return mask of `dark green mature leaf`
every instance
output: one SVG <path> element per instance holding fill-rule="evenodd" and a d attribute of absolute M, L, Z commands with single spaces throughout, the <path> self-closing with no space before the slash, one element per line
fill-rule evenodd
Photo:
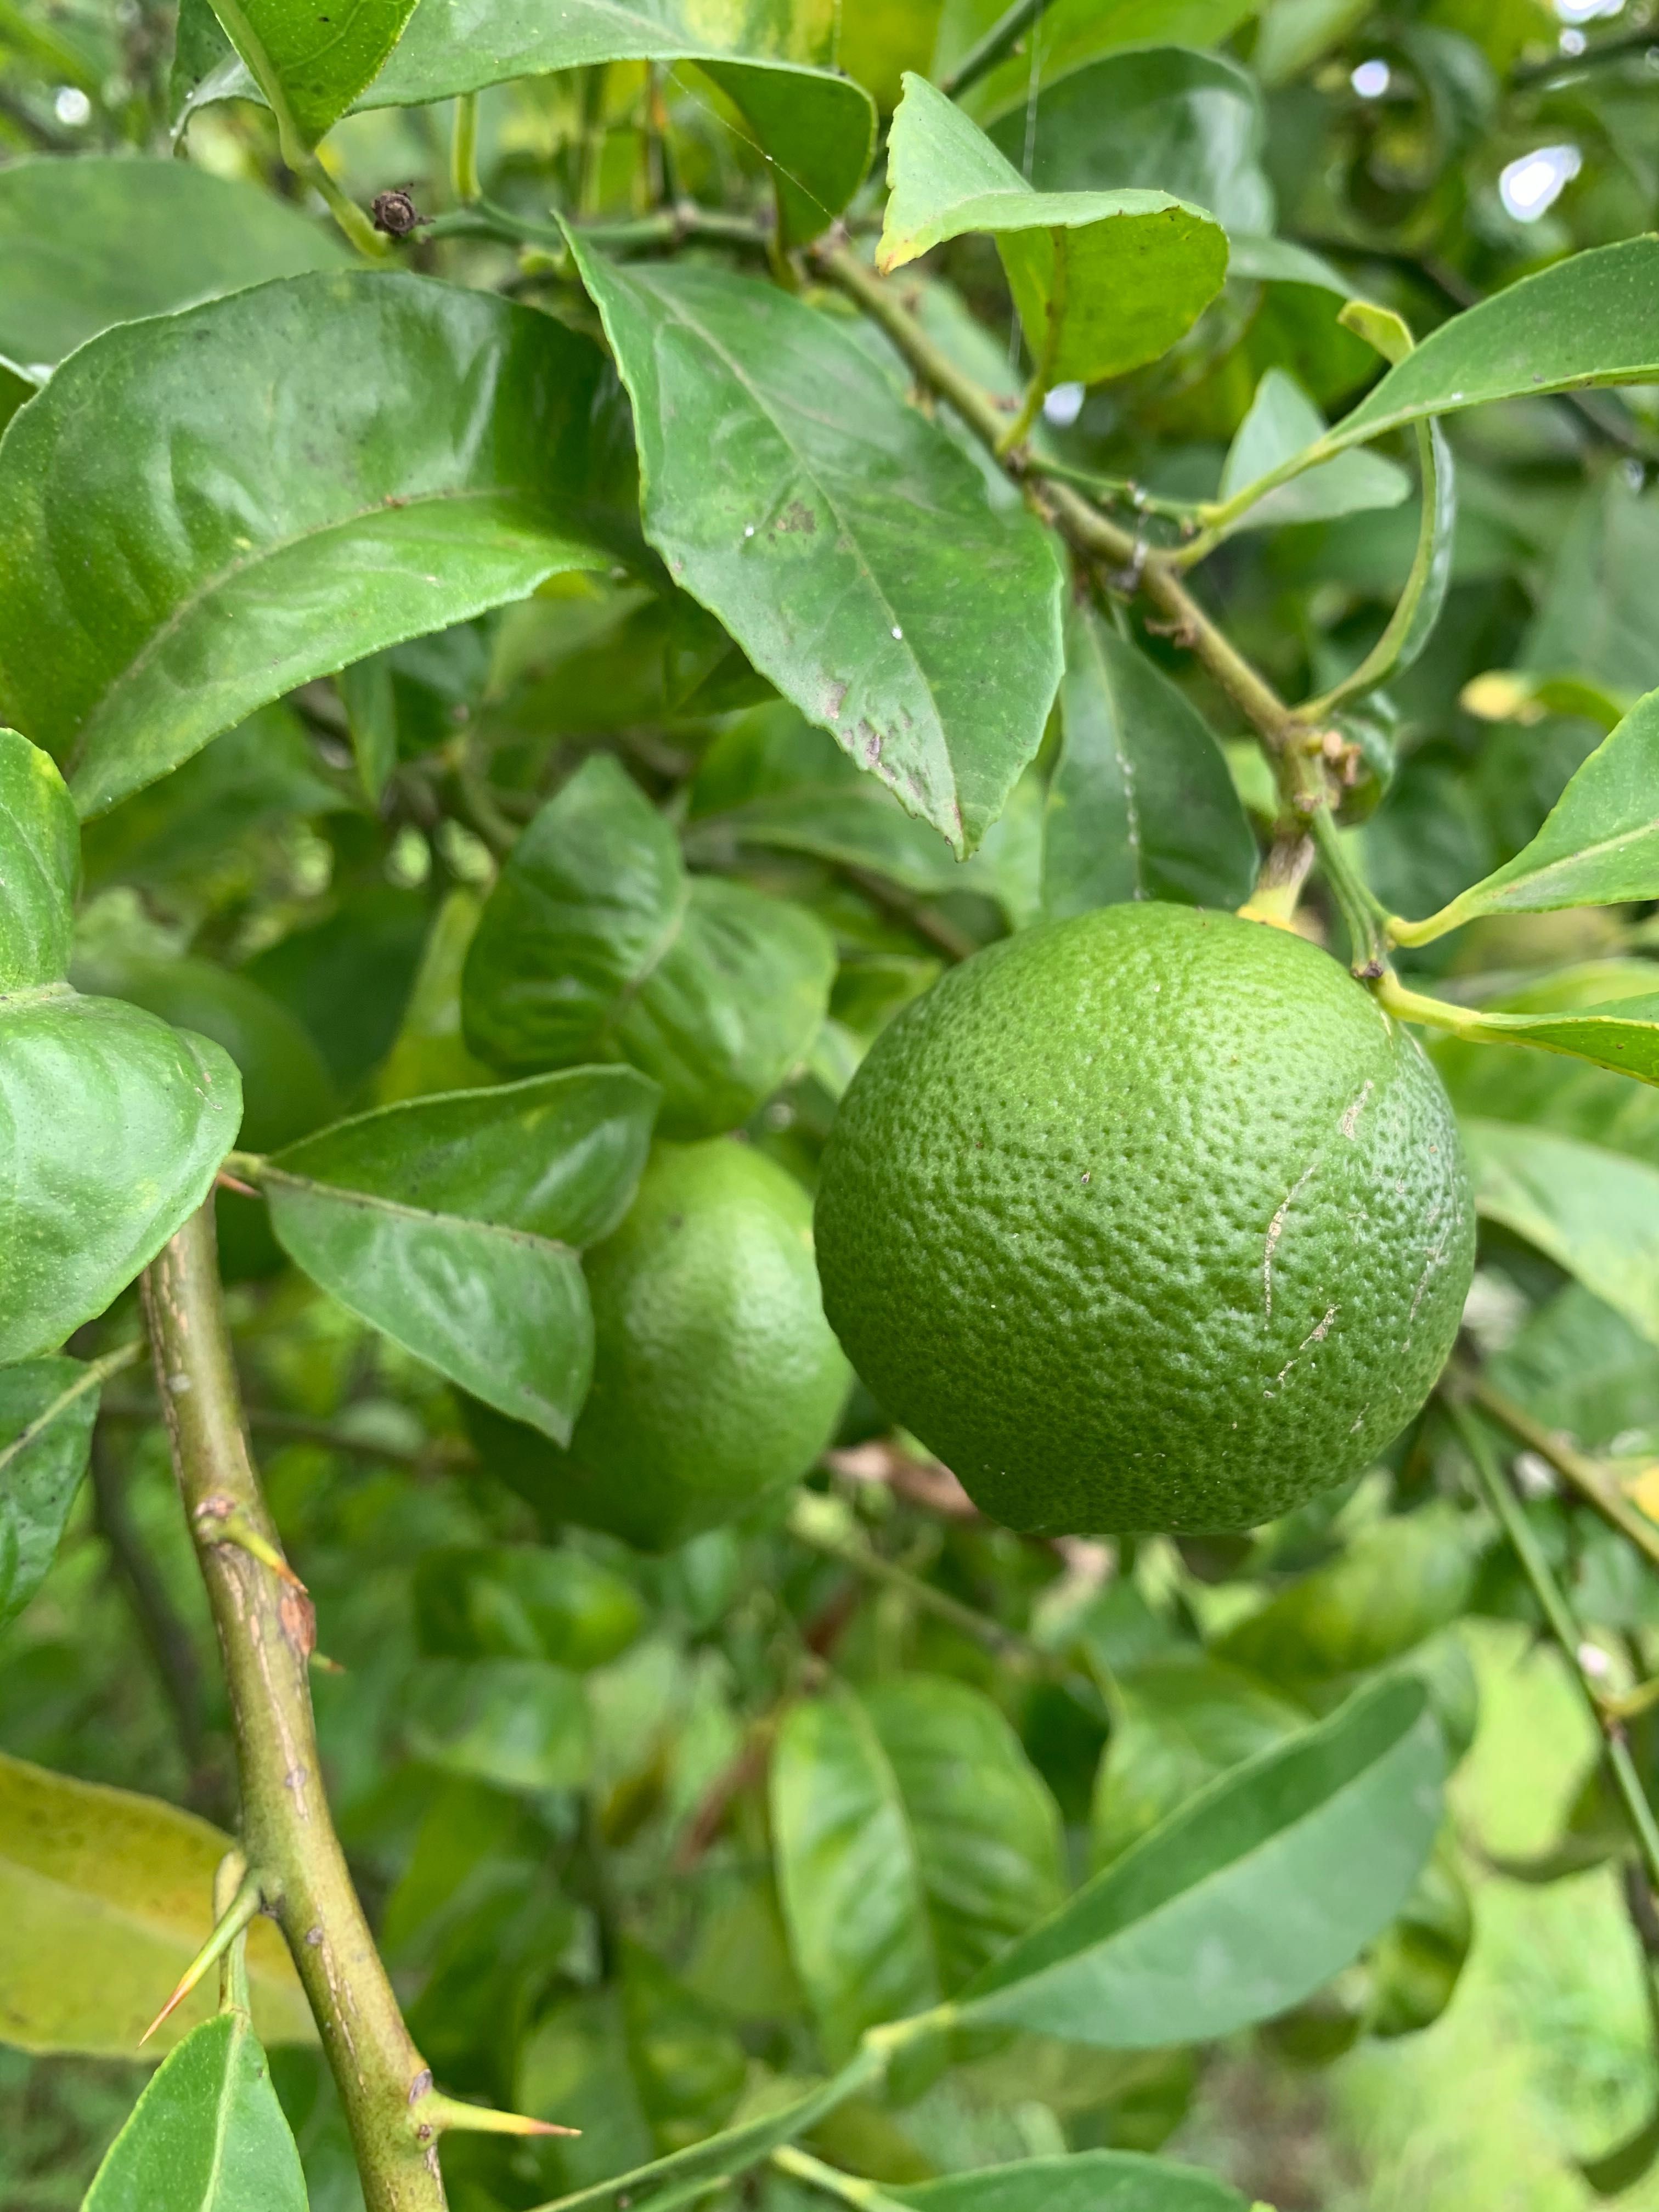
<path fill-rule="evenodd" d="M 358 104 L 366 108 L 425 104 L 518 77 L 621 61 L 689 62 L 730 100 L 769 162 L 786 243 L 798 244 L 817 234 L 842 210 L 865 178 L 874 149 L 874 106 L 861 86 L 831 70 L 805 66 L 776 10 L 699 7 L 695 0 L 567 0 L 555 11 L 532 0 L 420 0 L 396 49 Z M 175 111 L 253 89 L 240 72 L 225 73 L 203 54 L 184 83 L 175 85 Z"/>
<path fill-rule="evenodd" d="M 508 1790 L 536 1790 L 576 1788 L 587 1779 L 592 1755 L 588 1709 L 578 1676 L 540 1658 L 434 1659 L 420 1662 L 406 1686 L 407 1735 L 414 1755 L 449 1772 L 469 1776 Z"/>
<path fill-rule="evenodd" d="M 413 1585 L 421 1649 L 429 1656 L 466 1659 L 501 1657 L 537 1659 L 580 1672 L 608 1662 L 629 1646 L 644 1625 L 643 1607 L 632 1585 L 602 1565 L 574 1550 L 536 1546 L 498 1547 L 453 1546 L 422 1553 Z"/>
<path fill-rule="evenodd" d="M 1021 2160 L 981 2171 L 954 2174 L 921 2185 L 888 2185 L 883 2193 L 919 2212 L 1246 2212 L 1245 2200 L 1227 2184 L 1200 2170 L 1130 2151 L 1096 2149 L 1067 2155 Z"/>
<path fill-rule="evenodd" d="M 1110 55 L 1065 74 L 1047 77 L 1036 101 L 1030 181 L 1042 191 L 1069 191 L 1135 187 L 1162 190 L 1207 211 L 1229 231 L 1261 234 L 1273 228 L 1273 198 L 1260 162 L 1266 133 L 1260 94 L 1248 72 L 1222 56 L 1161 44 Z M 1024 86 L 986 126 L 1003 153 L 1019 161 L 1025 141 L 1027 94 Z"/>
<path fill-rule="evenodd" d="M 1419 1683 L 1395 1680 L 1359 1694 L 1330 1719 L 1217 1781 L 1099 1875 L 1050 1921 L 1013 1946 L 957 2001 L 964 2022 L 1005 2023 L 1106 2048 L 1133 2049 L 1215 2037 L 1285 2010 L 1345 1966 L 1394 1917 L 1426 1856 L 1439 1820 L 1443 1749 Z"/>
<path fill-rule="evenodd" d="M 910 1673 L 877 1682 L 865 1694 L 865 1705 L 892 1771 L 915 1843 L 943 1991 L 951 1991 L 1060 1902 L 1065 1892 L 1058 1808 L 1000 1710 L 981 1691 L 944 1677 Z"/>
<path fill-rule="evenodd" d="M 307 2196 L 299 2153 L 270 2081 L 268 2062 L 246 2014 L 233 2009 L 198 2026 L 168 2056 L 144 2088 L 131 2116 L 106 2154 L 84 2201 L 82 2212 L 306 2212 Z"/>
<path fill-rule="evenodd" d="M 1649 1340 L 1659 1345 L 1659 1169 L 1577 1139 L 1516 1124 L 1470 1118 L 1462 1123 L 1478 1211 L 1529 1241 L 1625 1317 Z"/>
<path fill-rule="evenodd" d="M 213 0 L 214 11 L 282 125 L 285 143 L 294 135 L 303 148 L 314 145 L 375 78 L 396 45 L 415 5 L 415 0 L 332 0 L 325 12 L 312 0 Z"/>
<path fill-rule="evenodd" d="M 94 812 L 187 758 L 215 734 L 295 684 L 392 643 L 525 595 L 549 574 L 610 560 L 595 533 L 609 440 L 601 356 L 589 343 L 535 312 L 413 276 L 356 273 L 286 279 L 162 319 L 107 331 L 70 359 L 0 441 L 0 690 L 20 727 L 70 765 L 81 812 Z"/>
<path fill-rule="evenodd" d="M 1390 924 L 1400 943 L 1424 944 L 1480 915 L 1644 900 L 1659 896 L 1659 695 L 1658 690 L 1642 699 L 1577 771 L 1534 838 L 1515 857 L 1423 922 Z"/>
<path fill-rule="evenodd" d="M 0 356 L 29 371 L 44 370 L 112 324 L 180 309 L 270 279 L 348 265 L 351 257 L 342 241 L 272 194 L 183 161 L 89 155 L 69 159 L 42 156 L 15 161 L 0 171 Z"/>
<path fill-rule="evenodd" d="M 49 757 L 13 731 L 0 729 L 0 996 L 63 980 L 68 972 L 73 927 L 72 904 L 80 871 L 77 824 L 70 797 Z"/>
<path fill-rule="evenodd" d="M 55 1349 L 75 1328 L 101 1312 L 207 1197 L 220 1164 L 235 1139 L 242 1105 L 236 1066 L 219 1047 L 116 1000 L 81 997 L 62 984 L 0 1000 L 0 1366 Z"/>
<path fill-rule="evenodd" d="M 795 1964 L 832 2061 L 845 2058 L 866 2028 L 925 2008 L 940 1995 L 939 1966 L 917 1838 L 908 1820 L 895 1771 L 866 1709 L 848 1689 L 835 1685 L 823 1695 L 794 1705 L 778 1732 L 770 1766 L 771 1819 L 779 1890 Z"/>
<path fill-rule="evenodd" d="M 99 1401 L 99 1375 L 71 1359 L 46 1358 L 0 1369 L 0 1626 L 21 1612 L 46 1577 L 84 1471 Z"/>
<path fill-rule="evenodd" d="M 1225 279 L 1228 245 L 1220 226 L 1200 209 L 1158 191 L 1036 192 L 963 112 L 919 76 L 908 75 L 890 137 L 889 199 L 876 263 L 884 273 L 903 265 L 948 239 L 978 232 L 995 237 L 1033 358 L 1044 383 L 1098 380 L 1155 360 L 1189 328 Z"/>
<path fill-rule="evenodd" d="M 1130 898 L 1166 899 L 1231 909 L 1249 899 L 1258 865 L 1256 845 L 1219 746 L 1194 708 L 1147 659 L 1090 609 L 1079 608 L 1068 625 L 1066 671 L 1062 689 L 1063 750 L 1050 785 L 1044 830 L 1042 884 L 1044 912 L 1055 919 Z"/>
<path fill-rule="evenodd" d="M 1644 236 L 1580 252 L 1508 288 L 1442 325 L 1393 368 L 1322 443 L 1340 449 L 1411 422 L 1489 401 L 1546 392 L 1650 380 L 1659 373 L 1659 236 Z"/>
<path fill-rule="evenodd" d="M 1409 479 L 1395 463 L 1361 450 L 1341 454 L 1289 480 L 1242 514 L 1233 529 L 1253 529 L 1333 518 L 1345 514 L 1397 505 L 1408 495 Z M 1271 368 L 1262 376 L 1249 411 L 1235 437 L 1224 467 L 1218 495 L 1224 501 L 1320 438 L 1327 428 L 1322 416 L 1291 377 L 1280 368 Z"/>
<path fill-rule="evenodd" d="M 86 1782 L 0 1753 L 0 2030 L 8 2044 L 33 2051 L 72 2051 L 130 2059 L 138 2038 L 211 1930 L 214 1871 L 234 1840 L 208 1823 L 161 1800 Z M 267 2042 L 314 2042 L 316 2027 L 275 1923 L 261 1919 L 248 1932 L 247 1960 L 256 2023 Z M 173 2044 L 211 2010 L 211 1991 L 195 1992 L 157 2033 L 162 2049 Z"/>
<path fill-rule="evenodd" d="M 760 672 L 964 854 L 978 842 L 1039 743 L 1060 671 L 1060 576 L 1041 527 L 1025 513 L 994 510 L 976 466 L 939 428 L 902 402 L 881 368 L 834 321 L 773 287 L 705 267 L 621 270 L 576 243 L 572 249 L 603 317 L 634 404 L 643 478 L 645 528 L 678 583 L 717 613 Z"/>
<path fill-rule="evenodd" d="M 628 1206 L 644 1163 L 658 1097 L 656 1086 L 628 1068 L 580 1068 L 514 1085 L 412 1100 L 355 1118 L 288 1148 L 263 1171 L 276 1236 L 298 1265 L 354 1311 L 479 1398 L 566 1444 L 592 1377 L 593 1323 L 577 1252 L 615 1227 Z"/>
<path fill-rule="evenodd" d="M 834 947 L 823 925 L 804 909 L 724 879 L 688 877 L 672 830 L 613 757 L 596 754 L 540 811 L 515 847 L 483 910 L 464 973 L 464 1018 L 471 1048 L 502 1068 L 549 1067 L 584 1060 L 629 1060 L 663 1085 L 662 1130 L 676 1137 L 708 1135 L 739 1125 L 804 1055 L 823 1017 L 834 970 Z"/>

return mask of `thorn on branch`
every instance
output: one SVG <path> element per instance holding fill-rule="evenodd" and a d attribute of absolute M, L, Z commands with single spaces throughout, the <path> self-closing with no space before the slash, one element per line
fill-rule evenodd
<path fill-rule="evenodd" d="M 138 2040 L 140 2049 L 197 1987 L 205 1974 L 252 1923 L 264 1905 L 260 1876 L 250 1868 L 243 1875 L 232 1899 L 207 1940 L 186 1969 L 164 2005 Z"/>

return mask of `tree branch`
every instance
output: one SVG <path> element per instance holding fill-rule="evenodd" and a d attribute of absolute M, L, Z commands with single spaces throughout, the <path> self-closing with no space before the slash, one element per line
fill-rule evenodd
<path fill-rule="evenodd" d="M 241 1789 L 243 1847 L 265 1904 L 281 1924 L 320 2030 L 352 2132 L 368 2212 L 441 2212 L 445 2199 L 434 2140 L 442 2118 L 422 2109 L 432 2099 L 432 2076 L 408 2034 L 349 1876 L 323 1791 L 307 1674 L 314 1628 L 309 1601 L 227 1535 L 233 1524 L 246 1527 L 269 1547 L 278 1541 L 250 1455 L 220 1288 L 210 1200 L 164 1249 L 143 1276 L 144 1304 L 176 1475 L 219 1637 L 234 1719 Z"/>

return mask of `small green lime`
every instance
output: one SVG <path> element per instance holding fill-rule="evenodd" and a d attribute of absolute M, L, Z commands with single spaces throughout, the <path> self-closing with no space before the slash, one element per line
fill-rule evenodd
<path fill-rule="evenodd" d="M 585 1256 L 596 1325 L 594 1378 L 567 1453 L 485 1408 L 469 1408 L 469 1422 L 486 1463 L 532 1500 L 544 1519 L 603 1528 L 643 1549 L 665 1550 L 740 1513 L 763 1493 L 800 1477 L 830 1438 L 851 1376 L 824 1317 L 813 1262 L 811 1200 L 781 1166 L 742 1142 L 724 1139 L 655 1147 L 632 1208 L 617 1231 Z"/>
<path fill-rule="evenodd" d="M 824 1157 L 816 1227 L 826 1311 L 859 1372 L 884 1406 L 950 1464 L 984 1511 L 1026 1531 L 1221 1530 L 1256 1525 L 1364 1467 L 1421 1406 L 1450 1349 L 1474 1266 L 1471 1194 L 1449 1100 L 1416 1041 L 1328 956 L 1288 932 L 1223 915 L 1151 903 L 1110 906 L 1001 941 L 953 970 L 883 1032 L 844 1098 Z"/>

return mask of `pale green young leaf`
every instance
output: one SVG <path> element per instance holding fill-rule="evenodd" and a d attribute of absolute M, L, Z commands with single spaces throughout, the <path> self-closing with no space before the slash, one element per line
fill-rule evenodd
<path fill-rule="evenodd" d="M 1650 1341 L 1659 1345 L 1659 1168 L 1581 1140 L 1519 1124 L 1471 1118 L 1462 1122 L 1477 1210 L 1526 1239 L 1624 1316 Z"/>
<path fill-rule="evenodd" d="M 252 76 L 283 124 L 285 140 L 291 132 L 303 149 L 313 146 L 374 81 L 396 46 L 416 0 L 331 0 L 327 10 L 319 10 L 314 0 L 212 0 L 215 13 Z"/>
<path fill-rule="evenodd" d="M 1424 944 L 1480 915 L 1643 901 L 1659 896 L 1659 690 L 1638 702 L 1576 772 L 1537 834 L 1515 857 L 1423 922 L 1390 925 L 1398 942 Z"/>
<path fill-rule="evenodd" d="M 145 2087 L 127 2121 L 106 2154 L 82 2203 L 82 2212 L 306 2212 L 307 2196 L 299 2153 L 270 2081 L 268 2061 L 246 2014 L 232 2009 L 199 2024 L 170 2053 Z"/>
<path fill-rule="evenodd" d="M 963 854 L 976 844 L 1039 744 L 1060 671 L 1060 575 L 1047 538 L 1030 514 L 993 507 L 978 470 L 941 429 L 906 404 L 882 368 L 834 321 L 775 288 L 710 268 L 617 269 L 577 243 L 576 258 L 604 318 L 634 403 L 641 460 L 646 530 L 677 580 L 718 614 L 759 671 Z M 732 465 L 710 471 L 708 453 L 730 453 Z"/>
<path fill-rule="evenodd" d="M 1244 512 L 1232 526 L 1235 531 L 1323 520 L 1350 513 L 1399 505 L 1410 491 L 1409 479 L 1397 464 L 1362 450 L 1342 454 L 1285 483 Z M 1325 420 L 1291 376 L 1276 367 L 1262 375 L 1250 409 L 1235 436 L 1224 467 L 1217 497 L 1224 501 L 1317 440 L 1326 430 Z"/>
<path fill-rule="evenodd" d="M 100 1394 L 97 1371 L 68 1358 L 44 1358 L 0 1369 L 0 1626 L 20 1613 L 40 1586 L 52 1562 L 85 1468 Z"/>
<path fill-rule="evenodd" d="M 162 1801 L 73 1778 L 0 1753 L 0 2014 L 7 2043 L 34 2051 L 73 2051 L 129 2059 L 144 2029 L 211 1930 L 214 1871 L 234 1840 L 213 1826 Z M 255 2025 L 267 2042 L 313 2042 L 317 2031 L 276 1924 L 260 1918 L 249 1931 L 247 1957 Z M 211 2013 L 214 1992 L 203 1986 L 156 2032 L 164 2050 Z"/>
<path fill-rule="evenodd" d="M 1191 704 L 1150 661 L 1089 608 L 1078 608 L 1068 623 L 1066 671 L 1061 695 L 1063 749 L 1049 787 L 1043 841 L 1042 894 L 1045 914 L 1056 919 L 1124 899 L 1154 898 L 1234 909 L 1249 896 L 1258 863 L 1256 844 L 1216 738 Z"/>
<path fill-rule="evenodd" d="M 1021 2160 L 980 2171 L 951 2174 L 923 2184 L 887 2185 L 884 2194 L 915 2212 L 1247 2212 L 1246 2200 L 1218 2178 L 1188 2166 L 1127 2150 L 1091 2149 L 1072 2154 Z"/>
<path fill-rule="evenodd" d="M 1427 1854 L 1440 1818 L 1442 1743 L 1418 1682 L 1395 1680 L 1358 1694 L 1329 1719 L 1219 1778 L 1098 1875 L 1051 1919 L 1012 1947 L 957 2001 L 963 2022 L 1011 2025 L 1106 2048 L 1133 2049 L 1214 2038 L 1289 2008 L 1349 1962 L 1394 1918 Z M 1191 1972 L 1195 1955 L 1206 1961 L 1201 1978 Z"/>
<path fill-rule="evenodd" d="M 804 1056 L 824 1015 L 836 960 L 828 931 L 804 908 L 724 878 L 688 876 L 672 828 L 612 757 L 596 754 L 541 810 L 514 848 L 483 912 L 464 970 L 463 1007 L 468 1044 L 494 1065 L 514 1071 L 586 1061 L 629 1061 L 663 1085 L 662 1131 L 679 1138 L 711 1135 L 738 1125 Z"/>
<path fill-rule="evenodd" d="M 43 373 L 95 334 L 114 324 L 173 311 L 270 279 L 347 265 L 351 258 L 343 241 L 283 198 L 185 161 L 88 154 L 77 157 L 32 156 L 12 161 L 0 171 L 0 356 L 28 371 Z"/>
<path fill-rule="evenodd" d="M 63 981 L 68 972 L 73 925 L 73 901 L 80 873 L 78 826 L 72 802 L 51 757 L 12 730 L 0 728 L 0 996 Z"/>
<path fill-rule="evenodd" d="M 70 358 L 0 441 L 0 695 L 18 726 L 64 763 L 83 816 L 161 775 L 258 706 L 368 653 L 525 595 L 551 574 L 611 562 L 621 513 L 599 516 L 615 465 L 600 353 L 551 318 L 492 297 L 400 274 L 352 273 L 286 278 L 166 319 L 110 329 Z"/>
<path fill-rule="evenodd" d="M 1156 359 L 1188 330 L 1224 281 L 1227 241 L 1218 224 L 1201 210 L 1160 191 L 1041 192 L 1035 191 L 969 117 L 924 79 L 910 74 L 890 135 L 888 204 L 877 261 L 884 272 L 901 267 L 947 239 L 979 232 L 996 238 L 1031 352 L 1045 383 L 1098 380 Z"/>

